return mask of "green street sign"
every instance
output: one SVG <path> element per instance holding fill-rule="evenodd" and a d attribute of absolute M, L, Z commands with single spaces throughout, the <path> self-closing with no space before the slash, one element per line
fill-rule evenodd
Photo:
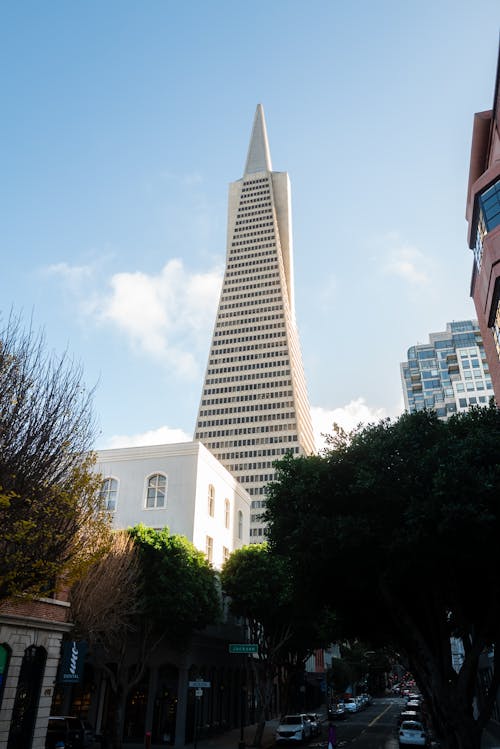
<path fill-rule="evenodd" d="M 229 644 L 229 653 L 258 653 L 258 644 L 244 643 L 246 644 Z"/>

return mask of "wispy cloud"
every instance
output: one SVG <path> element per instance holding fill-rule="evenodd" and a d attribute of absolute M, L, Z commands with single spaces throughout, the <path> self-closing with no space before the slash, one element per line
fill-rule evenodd
<path fill-rule="evenodd" d="M 113 435 L 101 449 L 105 449 L 166 444 L 191 441 L 192 437 L 184 432 L 182 429 L 173 428 L 166 426 L 161 427 L 132 435 Z"/>
<path fill-rule="evenodd" d="M 384 244 L 389 247 L 387 256 L 383 266 L 384 273 L 388 275 L 394 275 L 399 277 L 411 284 L 420 286 L 429 284 L 432 273 L 432 263 L 419 249 L 401 239 L 397 233 L 390 233 L 384 239 Z"/>
<path fill-rule="evenodd" d="M 44 274 L 60 277 L 69 286 L 73 288 L 78 287 L 93 276 L 94 268 L 90 265 L 72 266 L 65 262 L 61 262 L 47 266 L 43 270 Z"/>

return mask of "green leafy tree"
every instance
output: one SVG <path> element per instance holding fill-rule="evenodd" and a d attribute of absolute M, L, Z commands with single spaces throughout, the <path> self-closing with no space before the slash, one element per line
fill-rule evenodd
<path fill-rule="evenodd" d="M 493 405 L 484 409 L 473 409 L 442 423 L 433 412 L 420 412 L 355 430 L 348 436 L 339 431 L 331 438 L 329 448 L 322 457 L 286 458 L 279 464 L 279 478 L 269 490 L 267 518 L 270 523 L 270 542 L 275 552 L 288 556 L 298 586 L 308 591 L 311 605 L 319 605 L 331 594 L 324 582 L 325 570 L 343 572 L 336 576 L 334 606 L 346 637 L 369 640 L 375 646 L 390 643 L 405 657 L 425 697 L 435 729 L 444 746 L 461 749 L 478 747 L 482 730 L 489 718 L 500 680 L 500 577 L 500 546 L 498 542 L 500 527 L 500 413 Z M 478 667 L 481 654 L 493 646 L 496 662 L 490 687 L 478 702 L 481 712 L 476 718 L 473 708 L 478 688 Z M 458 638 L 463 646 L 463 661 L 458 672 L 453 668 L 451 638 Z"/>
<path fill-rule="evenodd" d="M 114 724 L 109 726 L 113 748 L 121 748 L 125 701 L 129 690 L 139 683 L 159 646 L 164 643 L 179 651 L 187 648 L 194 632 L 216 622 L 220 615 L 220 593 L 216 574 L 203 555 L 184 537 L 170 534 L 168 528 L 159 530 L 140 525 L 115 535 L 111 549 L 72 590 L 72 598 L 77 634 L 89 640 L 92 661 L 106 672 L 113 697 Z"/>
<path fill-rule="evenodd" d="M 94 440 L 95 430 L 92 412 L 92 394 L 83 386 L 81 370 L 64 356 L 57 358 L 47 353 L 43 336 L 22 328 L 20 321 L 12 316 L 0 331 L 0 524 L 2 531 L 0 538 L 0 600 L 17 595 L 45 595 L 53 591 L 62 574 L 66 581 L 74 580 L 100 555 L 109 540 L 109 520 L 101 511 L 97 488 L 99 480 L 93 469 L 94 457 L 89 451 Z"/>
<path fill-rule="evenodd" d="M 260 713 L 253 745 L 260 746 L 267 716 L 269 712 L 275 678 L 285 673 L 288 678 L 282 681 L 283 691 L 286 695 L 289 682 L 298 669 L 302 669 L 306 658 L 316 648 L 331 641 L 331 631 L 317 613 L 311 618 L 303 601 L 296 600 L 290 566 L 287 558 L 271 552 L 267 544 L 253 544 L 234 551 L 224 565 L 221 574 L 222 590 L 230 598 L 230 610 L 237 616 L 244 617 L 247 623 L 251 642 L 258 645 L 258 656 L 249 660 L 255 672 L 260 708 Z"/>

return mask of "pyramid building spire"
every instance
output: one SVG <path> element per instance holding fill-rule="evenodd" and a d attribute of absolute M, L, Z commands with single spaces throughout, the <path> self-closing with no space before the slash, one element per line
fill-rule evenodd
<path fill-rule="evenodd" d="M 256 109 L 245 169 L 245 175 L 250 174 L 267 171 L 272 171 L 272 167 L 269 147 L 263 108 L 262 104 L 258 104 Z"/>
<path fill-rule="evenodd" d="M 315 452 L 312 425 L 293 302 L 293 264 L 290 185 L 287 172 L 273 172 L 262 105 L 258 104 L 254 120 L 244 177 L 229 185 L 226 267 L 195 430 L 195 435 L 240 482 L 252 497 L 250 542 L 264 541 L 266 529 L 260 517 L 265 506 L 266 487 L 275 477 L 273 463 L 287 453 L 307 455 Z"/>

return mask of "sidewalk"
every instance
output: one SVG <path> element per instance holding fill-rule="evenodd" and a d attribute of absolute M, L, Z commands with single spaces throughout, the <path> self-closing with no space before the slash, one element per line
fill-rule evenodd
<path fill-rule="evenodd" d="M 196 749 L 239 749 L 241 733 L 241 729 L 234 729 L 223 734 L 206 739 L 198 739 Z M 262 742 L 262 749 L 267 749 L 275 745 L 275 733 L 279 722 L 278 718 L 266 721 Z M 256 725 L 244 726 L 244 737 L 245 747 L 251 747 L 256 729 Z M 186 744 L 185 749 L 194 749 L 194 743 Z"/>

